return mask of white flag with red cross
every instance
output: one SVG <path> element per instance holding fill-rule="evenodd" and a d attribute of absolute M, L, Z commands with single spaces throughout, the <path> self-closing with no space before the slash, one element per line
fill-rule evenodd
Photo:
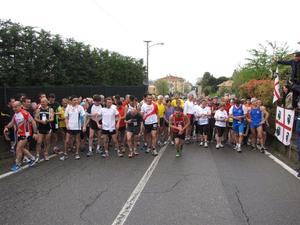
<path fill-rule="evenodd" d="M 276 112 L 276 118 L 275 122 L 276 124 L 275 135 L 280 142 L 287 146 L 290 145 L 290 141 L 292 136 L 292 132 L 294 119 L 294 110 L 291 110 L 283 108 L 278 106 Z"/>

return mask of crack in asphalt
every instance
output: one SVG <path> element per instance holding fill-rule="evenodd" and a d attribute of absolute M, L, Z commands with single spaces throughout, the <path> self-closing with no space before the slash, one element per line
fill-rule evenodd
<path fill-rule="evenodd" d="M 185 178 L 181 178 L 174 183 L 176 184 L 174 184 L 169 188 L 164 191 L 159 191 L 155 192 L 157 191 L 152 191 L 144 192 L 142 193 L 149 194 L 160 194 L 172 192 L 176 187 L 177 185 L 178 187 L 178 184 L 182 182 Z"/>
<path fill-rule="evenodd" d="M 91 201 L 84 205 L 84 208 L 81 210 L 80 215 L 80 219 L 89 223 L 90 224 L 91 224 L 89 220 L 88 219 L 83 217 L 84 213 L 91 207 L 95 204 L 98 199 L 106 192 L 108 191 L 108 188 L 104 189 L 106 190 L 101 191 L 94 197 L 93 198 Z"/>
<path fill-rule="evenodd" d="M 240 193 L 238 188 L 236 184 L 235 187 L 236 190 L 235 193 L 236 196 L 241 209 L 242 213 L 244 216 L 248 225 L 250 225 L 250 219 L 246 212 L 242 203 L 240 199 L 239 193 L 240 195 Z"/>

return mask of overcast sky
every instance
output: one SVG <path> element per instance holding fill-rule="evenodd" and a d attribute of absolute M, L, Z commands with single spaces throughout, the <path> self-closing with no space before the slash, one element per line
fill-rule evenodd
<path fill-rule="evenodd" d="M 268 40 L 280 43 L 287 42 L 291 49 L 300 49 L 300 45 L 296 43 L 300 41 L 299 17 L 300 13 L 300 0 L 275 0 L 271 1 L 263 0 L 211 0 L 207 1 L 191 0 L 92 0 L 13 0 L 6 1 L 1 0 L 0 11 L 0 19 L 8 19 L 26 25 L 42 28 L 54 34 L 59 34 L 66 38 L 71 37 L 96 47 L 107 49 L 138 58 L 146 58 L 146 46 L 143 40 L 151 40 L 155 43 L 164 42 L 163 46 L 158 45 L 150 48 L 149 65 L 149 77 L 153 80 L 168 74 L 181 76 L 194 83 L 206 70 L 217 76 L 231 76 L 233 71 L 239 64 L 243 64 L 248 49 L 254 48 Z"/>

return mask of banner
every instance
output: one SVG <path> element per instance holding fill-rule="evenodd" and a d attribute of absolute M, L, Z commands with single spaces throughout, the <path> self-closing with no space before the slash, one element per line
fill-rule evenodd
<path fill-rule="evenodd" d="M 276 112 L 276 118 L 275 122 L 276 124 L 275 135 L 280 142 L 287 146 L 290 145 L 290 141 L 292 136 L 292 132 L 294 119 L 294 110 L 291 110 L 283 108 L 278 106 Z"/>

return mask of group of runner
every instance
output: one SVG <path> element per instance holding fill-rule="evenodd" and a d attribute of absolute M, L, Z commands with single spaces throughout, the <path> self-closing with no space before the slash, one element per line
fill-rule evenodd
<path fill-rule="evenodd" d="M 80 150 L 84 145 L 88 144 L 86 156 L 90 157 L 95 153 L 105 158 L 109 157 L 109 146 L 113 145 L 118 157 L 122 157 L 127 153 L 129 158 L 139 155 L 139 150 L 142 146 L 146 153 L 150 153 L 154 156 L 158 155 L 157 148 L 169 143 L 175 146 L 176 152 L 176 157 L 181 157 L 184 143 L 198 142 L 200 146 L 207 148 L 209 144 L 216 141 L 216 149 L 224 147 L 224 143 L 229 142 L 237 152 L 242 152 L 242 144 L 250 144 L 253 150 L 257 148 L 263 153 L 265 149 L 266 135 L 269 114 L 261 101 L 255 98 L 243 99 L 230 99 L 229 96 L 209 98 L 196 98 L 192 94 L 188 95 L 186 101 L 177 96 L 171 98 L 167 96 L 154 96 L 150 94 L 145 94 L 142 101 L 131 95 L 127 95 L 123 98 L 119 96 L 107 97 L 95 94 L 91 99 L 74 96 L 62 99 L 60 105 L 56 100 L 54 94 L 40 94 L 38 103 L 32 103 L 30 98 L 23 96 L 18 100 L 11 98 L 9 105 L 13 111 L 12 120 L 4 127 L 4 134 L 11 142 L 16 154 L 15 164 L 10 168 L 14 171 L 21 169 L 22 162 L 26 159 L 28 164 L 32 166 L 43 158 L 48 162 L 49 156 L 50 141 L 54 146 L 53 151 L 60 154 L 60 160 L 66 160 L 72 151 L 74 151 L 76 160 L 80 159 Z M 63 147 L 58 147 L 58 139 L 63 141 Z M 35 150 L 35 154 L 30 153 L 29 149 Z"/>

